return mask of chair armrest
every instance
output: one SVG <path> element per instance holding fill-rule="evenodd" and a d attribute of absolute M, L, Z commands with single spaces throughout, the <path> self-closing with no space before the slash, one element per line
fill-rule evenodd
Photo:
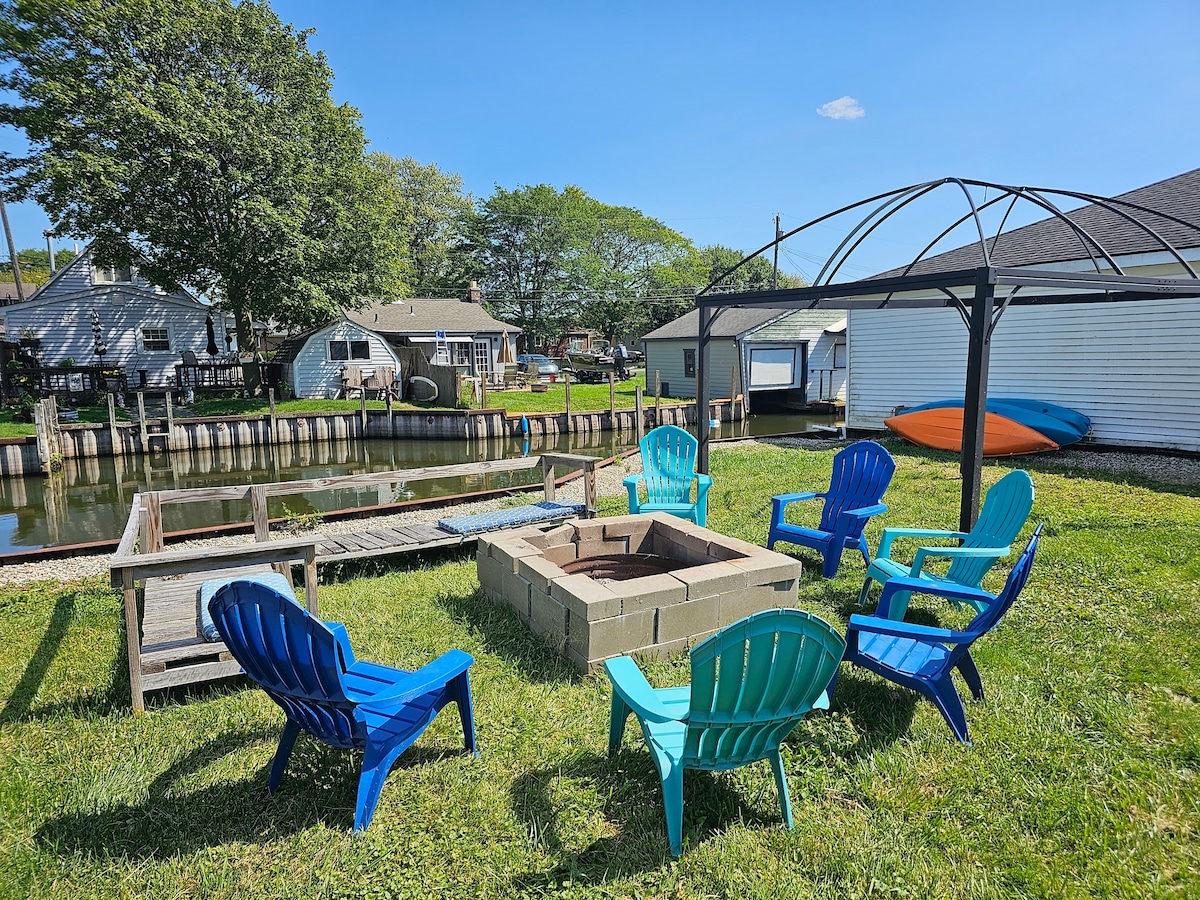
<path fill-rule="evenodd" d="M 979 602 L 989 605 L 996 599 L 993 595 L 980 589 L 940 582 L 934 582 L 919 578 L 909 577 L 889 578 L 884 586 L 878 608 L 884 610 L 889 609 L 892 596 L 898 592 L 905 591 L 916 594 L 927 594 L 942 597 L 946 599 Z"/>
<path fill-rule="evenodd" d="M 627 489 L 632 487 L 636 489 L 636 486 L 645 479 L 643 474 L 633 474 L 635 475 L 630 475 L 624 478 L 622 483 Z"/>
<path fill-rule="evenodd" d="M 325 622 L 326 627 L 332 632 L 336 642 L 341 652 L 342 660 L 342 664 L 345 669 L 352 667 L 356 661 L 345 626 L 341 623 L 333 622 Z"/>
<path fill-rule="evenodd" d="M 613 690 L 635 713 L 639 718 L 655 722 L 666 722 L 679 721 L 678 717 L 669 713 L 645 678 L 635 661 L 631 657 L 623 656 L 605 661 L 604 666 L 612 685 Z"/>
<path fill-rule="evenodd" d="M 968 536 L 966 533 L 931 529 L 905 528 L 895 528 L 889 527 L 884 529 L 876 556 L 890 559 L 890 547 L 896 537 L 938 538 L 951 539 L 964 539 Z"/>
<path fill-rule="evenodd" d="M 969 558 L 999 558 L 1009 555 L 1011 551 L 1011 546 L 999 548 L 934 547 L 919 547 L 912 565 L 911 575 L 915 577 L 919 574 L 926 558 L 933 556 Z"/>
<path fill-rule="evenodd" d="M 856 631 L 922 640 L 934 640 L 955 643 L 971 640 L 974 636 L 966 633 L 881 618 L 875 616 L 854 614 L 850 618 L 849 631 Z"/>
<path fill-rule="evenodd" d="M 447 652 L 435 660 L 411 673 L 393 688 L 373 696 L 365 705 L 374 705 L 382 703 L 395 703 L 404 704 L 447 684 L 454 678 L 466 671 L 474 662 L 473 657 L 465 652 L 455 649 Z"/>
<path fill-rule="evenodd" d="M 849 518 L 860 519 L 867 518 L 884 513 L 888 510 L 888 506 L 882 502 L 871 506 L 848 510 L 844 510 L 839 514 L 839 518 L 844 517 Z"/>
<path fill-rule="evenodd" d="M 706 490 L 712 486 L 713 480 L 708 474 L 698 473 L 695 476 L 700 489 Z"/>
<path fill-rule="evenodd" d="M 801 501 L 815 498 L 824 497 L 825 493 L 805 492 L 773 496 L 772 502 L 785 506 L 793 502 Z"/>

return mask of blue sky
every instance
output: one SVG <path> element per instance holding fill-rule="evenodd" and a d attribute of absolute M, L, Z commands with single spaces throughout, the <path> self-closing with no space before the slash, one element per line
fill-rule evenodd
<path fill-rule="evenodd" d="M 335 97 L 360 108 L 371 147 L 461 173 L 470 192 L 484 197 L 497 185 L 574 183 L 604 202 L 638 207 L 701 243 L 720 243 L 749 250 L 769 241 L 776 212 L 787 227 L 886 189 L 947 175 L 1114 194 L 1199 166 L 1196 101 L 1200 94 L 1200 53 L 1196 48 L 1200 5 L 1194 2 L 1027 2 L 555 3 L 381 2 L 278 0 L 273 6 L 283 20 L 318 31 L 311 44 L 326 53 L 336 74 Z M 892 228 L 855 260 L 858 273 L 886 267 L 915 252 L 947 220 L 945 203 L 932 202 Z M 782 266 L 814 273 L 811 258 L 831 250 L 838 233 L 822 229 L 790 244 Z M 19 246 L 41 246 L 45 215 L 28 205 L 10 210 Z M 863 114 L 856 118 L 824 118 L 816 109 L 844 97 L 854 98 Z"/>

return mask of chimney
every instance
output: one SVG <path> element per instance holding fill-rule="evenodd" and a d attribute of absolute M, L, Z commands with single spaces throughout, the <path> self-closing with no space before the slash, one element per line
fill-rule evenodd
<path fill-rule="evenodd" d="M 43 232 L 46 239 L 49 259 L 49 268 L 51 275 L 56 272 L 55 258 L 53 238 L 53 231 L 48 229 Z"/>
<path fill-rule="evenodd" d="M 467 302 L 480 303 L 482 298 L 482 292 L 476 281 L 473 280 L 469 283 L 467 295 Z"/>

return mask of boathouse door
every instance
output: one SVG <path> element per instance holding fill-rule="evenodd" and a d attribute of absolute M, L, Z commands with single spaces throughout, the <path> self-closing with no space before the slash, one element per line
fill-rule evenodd
<path fill-rule="evenodd" d="M 490 341 L 474 341 L 475 375 L 479 377 L 485 377 L 491 372 L 491 364 Z"/>

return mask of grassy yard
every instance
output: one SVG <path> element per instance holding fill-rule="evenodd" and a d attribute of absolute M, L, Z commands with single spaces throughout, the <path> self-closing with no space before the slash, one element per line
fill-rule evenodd
<path fill-rule="evenodd" d="M 1041 552 L 1025 594 L 996 631 L 975 646 L 988 700 L 966 705 L 975 745 L 959 746 L 932 705 L 861 671 L 844 669 L 831 714 L 813 714 L 784 745 L 796 825 L 790 833 L 779 822 L 772 775 L 765 763 L 723 774 L 688 773 L 685 783 L 685 854 L 676 862 L 668 854 L 658 780 L 635 724 L 615 761 L 605 757 L 609 686 L 602 674 L 580 679 L 506 611 L 480 597 L 472 558 L 455 556 L 321 588 L 325 617 L 345 622 L 360 657 L 412 668 L 453 646 L 470 651 L 481 757 L 465 757 L 454 712 L 444 713 L 392 771 L 368 833 L 351 834 L 358 758 L 301 737 L 281 791 L 268 799 L 264 784 L 283 716 L 264 694 L 237 681 L 162 698 L 143 716 L 129 712 L 119 597 L 101 580 L 0 590 L 0 894 L 13 897 L 535 897 L 1114 897 L 1193 897 L 1200 894 L 1200 628 L 1200 491 L 1105 475 L 1089 477 L 1053 461 L 1030 463 L 1038 494 L 1031 521 L 1047 524 Z M 763 542 L 772 493 L 827 483 L 831 452 L 714 448 L 710 528 Z M 949 455 L 891 446 L 900 463 L 883 523 L 953 527 L 959 484 Z M 800 551 L 806 569 L 798 605 L 841 625 L 853 610 L 864 566 L 848 554 L 836 581 L 821 581 L 817 558 Z M 914 598 L 912 619 L 951 625 L 964 618 L 933 598 Z M 657 685 L 686 681 L 686 658 L 647 666 Z M 993 463 L 984 472 L 989 485 L 1008 469 Z M 622 512 L 620 500 L 609 499 L 602 513 Z"/>
<path fill-rule="evenodd" d="M 16 422 L 14 416 L 14 410 L 6 408 L 0 408 L 0 438 L 26 437 L 35 435 L 36 431 L 35 426 L 31 423 Z M 108 411 L 107 406 L 78 407 L 79 417 L 77 422 L 104 424 L 108 422 Z M 129 413 L 124 410 L 117 410 L 117 418 L 124 421 L 129 419 Z"/>

